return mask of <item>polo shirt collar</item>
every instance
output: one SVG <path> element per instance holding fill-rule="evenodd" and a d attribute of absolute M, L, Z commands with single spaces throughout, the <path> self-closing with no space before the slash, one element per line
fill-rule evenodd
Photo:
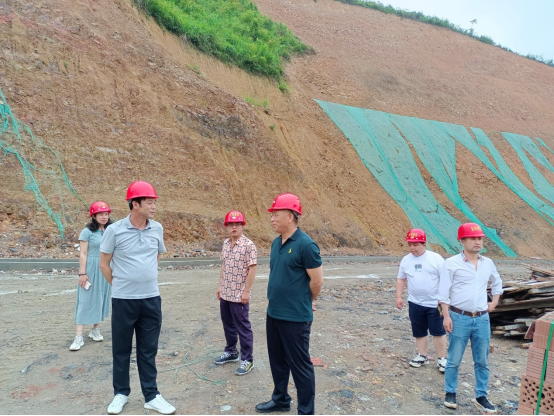
<path fill-rule="evenodd" d="M 465 255 L 465 254 L 462 250 L 461 255 L 461 257 L 464 262 L 468 262 L 469 261 Z M 484 257 L 480 254 L 478 254 L 478 260 L 480 261 L 484 261 Z"/>
<path fill-rule="evenodd" d="M 301 230 L 299 226 L 297 229 L 288 239 L 294 241 L 297 239 L 301 232 Z M 282 240 L 282 235 L 280 237 Z"/>
<path fill-rule="evenodd" d="M 130 215 L 132 214 L 129 214 L 124 220 L 125 226 L 130 229 L 136 229 L 136 227 L 134 227 L 130 221 Z M 147 223 L 145 229 L 151 229 L 151 223 L 149 219 L 147 219 Z"/>

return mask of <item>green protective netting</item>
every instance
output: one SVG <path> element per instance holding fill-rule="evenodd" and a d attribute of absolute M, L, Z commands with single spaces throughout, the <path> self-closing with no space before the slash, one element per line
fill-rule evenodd
<path fill-rule="evenodd" d="M 7 156 L 12 155 L 17 158 L 22 168 L 25 182 L 25 191 L 32 191 L 40 208 L 44 210 L 56 224 L 62 238 L 64 231 L 64 222 L 71 220 L 71 213 L 66 204 L 69 198 L 76 198 L 88 207 L 84 200 L 80 197 L 72 185 L 66 173 L 60 158 L 56 151 L 46 145 L 37 137 L 33 133 L 30 127 L 16 118 L 8 105 L 5 97 L 0 88 L 0 151 L 5 152 L 0 162 L 2 164 Z"/>
<path fill-rule="evenodd" d="M 431 174 L 435 181 L 442 189 L 446 195 L 465 216 L 472 222 L 479 224 L 488 238 L 492 241 L 509 257 L 516 257 L 515 253 L 498 237 L 496 230 L 485 226 L 462 199 L 459 193 L 456 170 L 456 152 L 455 141 L 442 129 L 432 121 L 392 114 L 388 114 L 389 118 L 402 133 L 406 140 L 411 143 L 424 166 Z"/>
<path fill-rule="evenodd" d="M 535 138 L 535 140 L 537 140 L 541 146 L 545 147 L 547 149 L 552 153 L 554 154 L 554 151 L 539 138 Z"/>
<path fill-rule="evenodd" d="M 406 142 L 385 113 L 316 100 L 333 121 L 344 133 L 351 142 L 365 165 L 372 173 L 381 185 L 402 208 L 413 226 L 425 230 L 430 243 L 442 246 L 448 252 L 453 254 L 458 252 L 458 245 L 456 240 L 457 232 L 460 222 L 450 215 L 436 200 L 426 185 L 419 171 L 410 149 Z"/>
<path fill-rule="evenodd" d="M 535 191 L 549 201 L 549 202 L 554 203 L 554 188 L 531 161 L 527 155 L 528 154 L 534 158 L 540 164 L 551 172 L 554 172 L 554 168 L 535 143 L 527 136 L 517 134 L 502 132 L 504 137 L 512 146 L 518 155 L 529 175 L 533 183 Z"/>
<path fill-rule="evenodd" d="M 475 139 L 464 126 L 391 114 L 315 100 L 351 142 L 364 163 L 383 187 L 403 209 L 413 226 L 424 229 L 427 233 L 432 244 L 439 244 L 449 252 L 457 252 L 456 230 L 460 223 L 444 210 L 433 196 L 423 180 L 406 140 L 410 143 L 421 161 L 445 194 L 468 219 L 481 225 L 486 235 L 509 257 L 517 256 L 498 236 L 495 229 L 485 226 L 462 199 L 459 193 L 456 171 L 456 140 L 472 153 L 517 195 L 549 223 L 554 226 L 554 208 L 543 201 L 522 183 L 509 167 L 486 134 L 478 128 L 471 128 Z M 525 152 L 529 153 L 543 166 L 554 173 L 554 168 L 531 139 L 525 136 L 504 133 L 505 137 L 515 148 L 532 178 L 537 192 L 547 200 L 554 196 L 554 188 L 530 161 Z M 537 138 L 539 145 L 553 152 L 542 140 Z M 487 149 L 493 160 L 491 160 L 483 148 Z"/>
<path fill-rule="evenodd" d="M 487 148 L 499 169 L 495 167 L 483 151 L 479 147 L 480 153 L 473 152 L 482 162 L 486 164 L 497 177 L 501 180 L 517 195 L 547 221 L 554 226 L 554 208 L 543 201 L 524 185 L 518 177 L 513 172 L 505 162 L 492 142 L 482 130 L 477 128 L 471 128 L 479 144 Z M 475 143 L 469 134 L 472 143 Z"/>

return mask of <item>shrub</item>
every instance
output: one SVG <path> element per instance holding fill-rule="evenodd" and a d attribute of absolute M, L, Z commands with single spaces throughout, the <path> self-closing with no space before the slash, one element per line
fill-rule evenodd
<path fill-rule="evenodd" d="M 246 96 L 244 100 L 255 107 L 258 107 L 263 108 L 263 109 L 268 111 L 269 109 L 268 101 L 266 100 L 260 101 L 248 96 Z"/>
<path fill-rule="evenodd" d="M 295 54 L 312 53 L 313 49 L 302 43 L 285 25 L 273 21 L 260 13 L 251 0 L 135 0 L 135 3 L 153 17 L 160 26 L 188 41 L 201 51 L 253 73 L 269 76 L 279 79 L 283 72 L 283 63 Z"/>
<path fill-rule="evenodd" d="M 284 94 L 290 92 L 290 88 L 286 82 L 281 80 L 281 81 L 278 86 L 279 90 Z"/>

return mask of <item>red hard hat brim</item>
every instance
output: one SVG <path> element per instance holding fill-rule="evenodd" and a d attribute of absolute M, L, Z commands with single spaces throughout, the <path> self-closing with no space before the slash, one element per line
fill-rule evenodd
<path fill-rule="evenodd" d="M 302 215 L 301 213 L 296 210 L 286 207 L 273 207 L 266 210 L 269 212 L 277 211 L 281 210 L 285 210 L 292 211 L 298 214 L 298 215 Z"/>
<path fill-rule="evenodd" d="M 484 234 L 479 234 L 477 235 L 465 235 L 458 237 L 458 241 L 459 241 L 465 238 L 471 238 L 482 237 L 486 237 L 486 235 Z"/>
<path fill-rule="evenodd" d="M 155 196 L 149 195 L 138 195 L 130 198 L 127 198 L 126 201 L 128 201 L 132 199 L 141 198 L 156 199 L 160 198 L 156 195 Z"/>
<path fill-rule="evenodd" d="M 96 214 L 100 213 L 105 212 L 111 213 L 111 209 L 109 210 L 102 210 L 94 212 L 90 214 L 91 217 Z"/>

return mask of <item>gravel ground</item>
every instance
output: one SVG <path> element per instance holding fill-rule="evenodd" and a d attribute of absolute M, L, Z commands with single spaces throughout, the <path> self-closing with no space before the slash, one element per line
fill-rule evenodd
<path fill-rule="evenodd" d="M 392 263 L 373 264 L 330 264 L 325 266 L 325 284 L 317 304 L 311 339 L 311 356 L 321 357 L 326 366 L 316 368 L 316 412 L 328 414 L 445 414 L 452 413 L 443 406 L 444 382 L 433 361 L 427 366 L 415 370 L 407 365 L 415 352 L 407 310 L 397 311 L 394 306 L 394 288 L 397 265 Z M 74 335 L 73 317 L 77 276 L 69 270 L 55 273 L 0 273 L 0 311 L 3 320 L 0 383 L 0 414 L 104 414 L 112 397 L 111 376 L 111 326 L 108 320 L 101 326 L 105 341 L 96 343 L 87 338 L 84 346 L 78 353 L 67 350 Z M 179 414 L 252 414 L 256 403 L 269 399 L 272 389 L 265 337 L 266 288 L 269 269 L 265 266 L 259 266 L 251 303 L 251 318 L 255 339 L 255 370 L 241 378 L 234 376 L 235 365 L 217 366 L 211 362 L 224 348 L 223 333 L 215 294 L 218 276 L 217 267 L 182 270 L 162 270 L 159 277 L 164 316 L 157 360 L 159 388 L 165 398 L 176 406 Z M 513 414 L 517 411 L 520 378 L 525 370 L 527 351 L 520 348 L 521 341 L 494 337 L 495 351 L 490 357 L 491 376 L 489 398 L 498 405 L 500 413 Z M 471 355 L 466 353 L 460 372 L 459 407 L 456 414 L 474 414 L 477 410 L 472 405 L 474 379 Z M 133 359 L 131 366 L 131 397 L 122 414 L 145 414 L 136 367 Z M 526 276 L 528 272 L 523 265 L 500 266 L 501 273 L 506 280 Z M 295 401 L 295 390 L 291 379 L 291 395 Z"/>

